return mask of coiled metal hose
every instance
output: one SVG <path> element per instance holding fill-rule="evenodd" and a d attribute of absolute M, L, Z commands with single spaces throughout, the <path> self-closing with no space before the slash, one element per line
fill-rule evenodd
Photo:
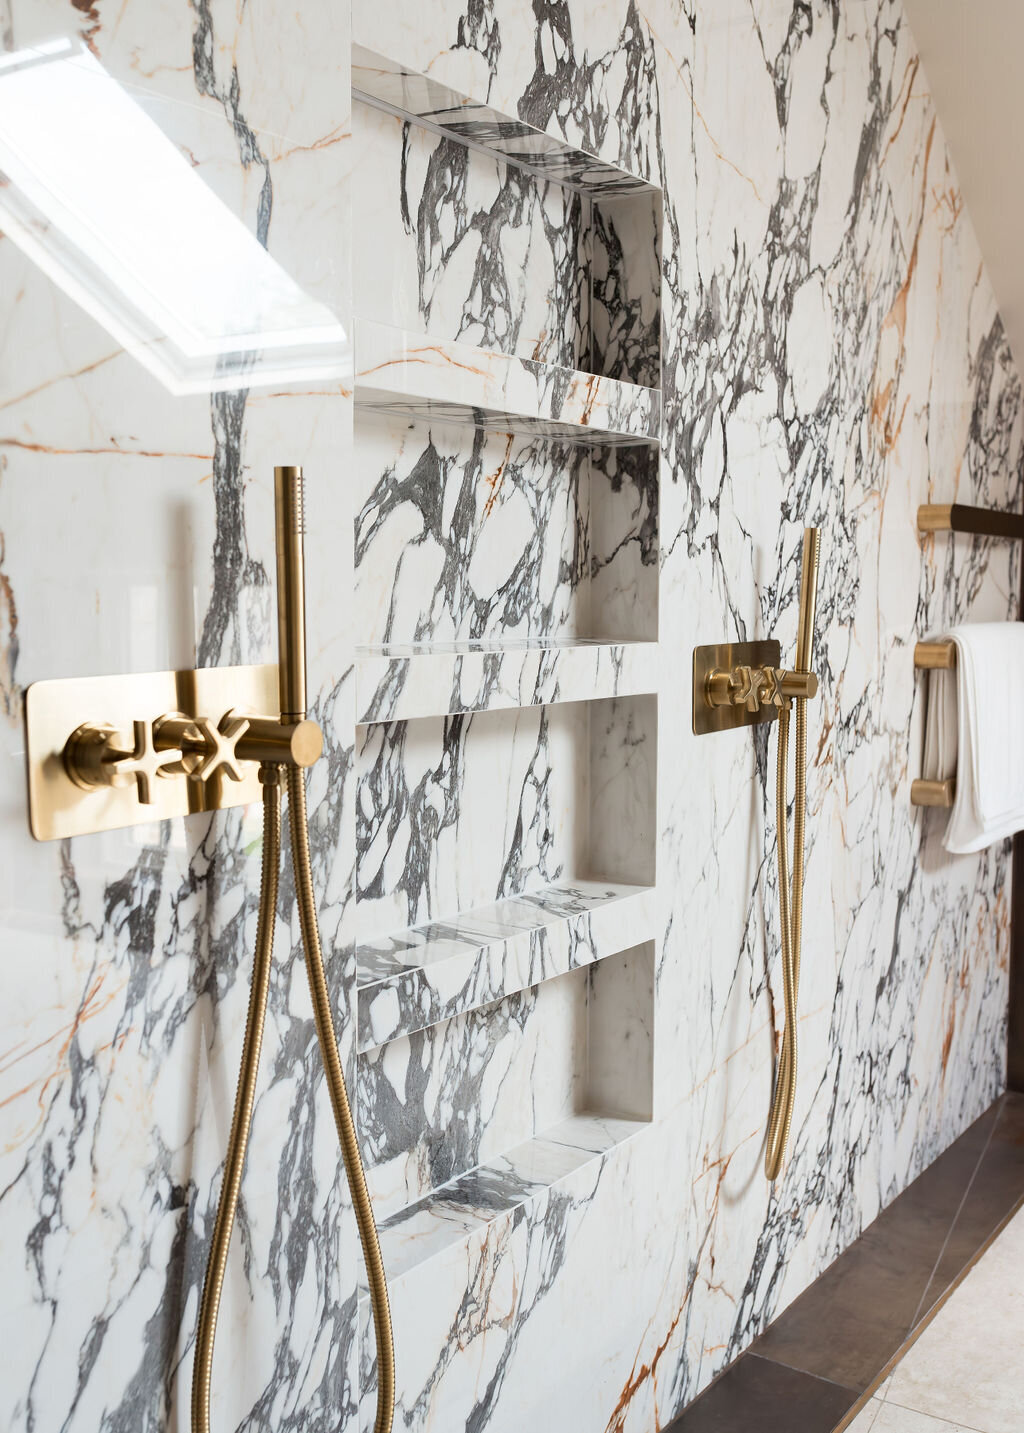
<path fill-rule="evenodd" d="M 375 1223 L 338 1050 L 323 959 L 310 861 L 304 770 L 298 766 L 287 767 L 289 819 L 297 903 L 318 1040 L 364 1256 L 371 1299 L 377 1347 L 377 1405 L 375 1433 L 391 1433 L 395 1392 L 393 1337 L 386 1281 Z M 279 775 L 276 767 L 267 765 L 260 768 L 264 789 L 264 844 L 256 954 L 239 1081 L 223 1181 L 204 1284 L 197 1332 L 192 1391 L 192 1433 L 210 1433 L 210 1404 L 213 1352 L 222 1288 L 250 1130 L 265 1016 L 277 895 L 281 829 Z"/>
<path fill-rule="evenodd" d="M 373 1314 L 377 1354 L 377 1407 L 374 1433 L 390 1433 L 393 1419 L 395 1384 L 393 1336 L 387 1286 L 379 1245 L 379 1240 L 337 1046 L 324 965 L 310 865 L 304 770 L 289 766 L 287 773 L 290 827 L 295 885 L 315 1020 L 324 1068 L 363 1251 Z"/>
<path fill-rule="evenodd" d="M 224 1172 L 199 1312 L 193 1371 L 191 1415 L 193 1433 L 209 1433 L 213 1353 L 223 1283 L 250 1132 L 263 1033 L 272 959 L 281 845 L 281 815 L 279 773 L 276 765 L 261 765 L 260 778 L 263 785 L 263 844 L 260 900 L 253 973 L 240 1070 Z"/>

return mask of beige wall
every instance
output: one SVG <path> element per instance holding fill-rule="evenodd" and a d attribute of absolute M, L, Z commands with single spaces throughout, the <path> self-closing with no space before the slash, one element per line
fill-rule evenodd
<path fill-rule="evenodd" d="M 949 143 L 963 195 L 972 219 L 1018 365 L 1024 360 L 1024 181 L 1021 174 L 1021 151 L 1024 144 L 1024 4 L 1019 0 L 904 0 L 941 123 Z"/>

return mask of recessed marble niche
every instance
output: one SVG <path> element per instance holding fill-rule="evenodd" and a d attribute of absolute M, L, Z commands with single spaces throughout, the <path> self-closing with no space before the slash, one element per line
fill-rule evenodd
<path fill-rule="evenodd" d="M 595 194 L 553 181 L 359 101 L 353 107 L 357 233 L 353 275 L 356 318 L 570 370 L 579 370 L 655 390 L 660 382 L 661 192 L 649 185 L 624 194 Z"/>
<path fill-rule="evenodd" d="M 657 698 L 643 695 L 360 727 L 357 758 L 358 1093 L 360 1129 L 371 1167 L 369 1176 L 397 1270 L 467 1232 L 447 1207 L 481 1200 L 480 1180 L 493 1189 L 494 1217 L 528 1186 L 498 1179 L 495 1161 L 550 1164 L 550 1181 L 639 1129 L 651 1116 Z"/>
<path fill-rule="evenodd" d="M 564 186 L 359 102 L 355 105 L 356 203 L 361 238 L 354 257 L 356 309 L 356 598 L 359 629 L 368 654 L 381 655 L 452 642 L 499 652 L 511 645 L 656 640 L 657 626 L 661 195 L 651 187 L 605 198 Z"/>
<path fill-rule="evenodd" d="M 661 193 L 649 184 L 562 148 L 544 175 L 487 151 L 518 129 L 514 122 L 447 99 L 426 76 L 384 81 L 378 100 L 471 132 L 469 143 L 360 102 L 354 105 L 357 237 L 354 272 L 357 697 L 357 1113 L 390 1281 L 413 1280 L 433 1253 L 468 1238 L 646 1126 L 652 1115 L 657 654 Z"/>

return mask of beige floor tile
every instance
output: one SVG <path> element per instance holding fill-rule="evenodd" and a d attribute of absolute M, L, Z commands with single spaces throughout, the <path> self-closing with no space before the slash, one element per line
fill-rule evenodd
<path fill-rule="evenodd" d="M 1018 1214 L 917 1341 L 896 1369 L 887 1393 L 887 1406 L 911 1409 L 979 1433 L 1020 1433 L 1024 1425 L 1024 1362 L 1019 1355 L 1024 1342 L 1024 1214 Z M 870 1433 L 890 1433 L 890 1426 L 877 1419 Z M 917 1433 L 911 1423 L 907 1433 Z"/>
<path fill-rule="evenodd" d="M 881 1402 L 876 1398 L 870 1401 L 860 1412 L 855 1420 L 846 1431 L 846 1433 L 873 1433 L 878 1413 L 882 1406 Z"/>
<path fill-rule="evenodd" d="M 980 1433 L 980 1430 L 970 1429 L 959 1423 L 953 1423 L 889 1403 L 880 1404 L 877 1418 L 870 1428 L 870 1433 Z"/>

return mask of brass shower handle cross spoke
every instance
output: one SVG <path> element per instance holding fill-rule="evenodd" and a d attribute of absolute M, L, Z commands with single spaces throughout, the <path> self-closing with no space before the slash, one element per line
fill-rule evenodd
<path fill-rule="evenodd" d="M 121 734 L 116 727 L 106 724 L 84 723 L 73 732 L 64 749 L 64 766 L 72 782 L 86 790 L 127 785 L 134 779 L 140 804 L 154 804 L 153 783 L 158 777 L 169 775 L 169 770 L 181 755 L 180 751 L 161 750 L 155 745 L 152 725 L 143 719 L 132 722 L 133 746 L 129 751 L 124 749 Z"/>
<path fill-rule="evenodd" d="M 244 776 L 238 752 L 239 741 L 249 728 L 249 719 L 233 711 L 225 714 L 219 721 L 206 717 L 192 718 L 179 713 L 167 714 L 154 723 L 154 739 L 158 748 L 178 751 L 181 757 L 172 774 L 183 774 L 194 782 L 206 782 L 219 773 L 238 783 Z"/>

